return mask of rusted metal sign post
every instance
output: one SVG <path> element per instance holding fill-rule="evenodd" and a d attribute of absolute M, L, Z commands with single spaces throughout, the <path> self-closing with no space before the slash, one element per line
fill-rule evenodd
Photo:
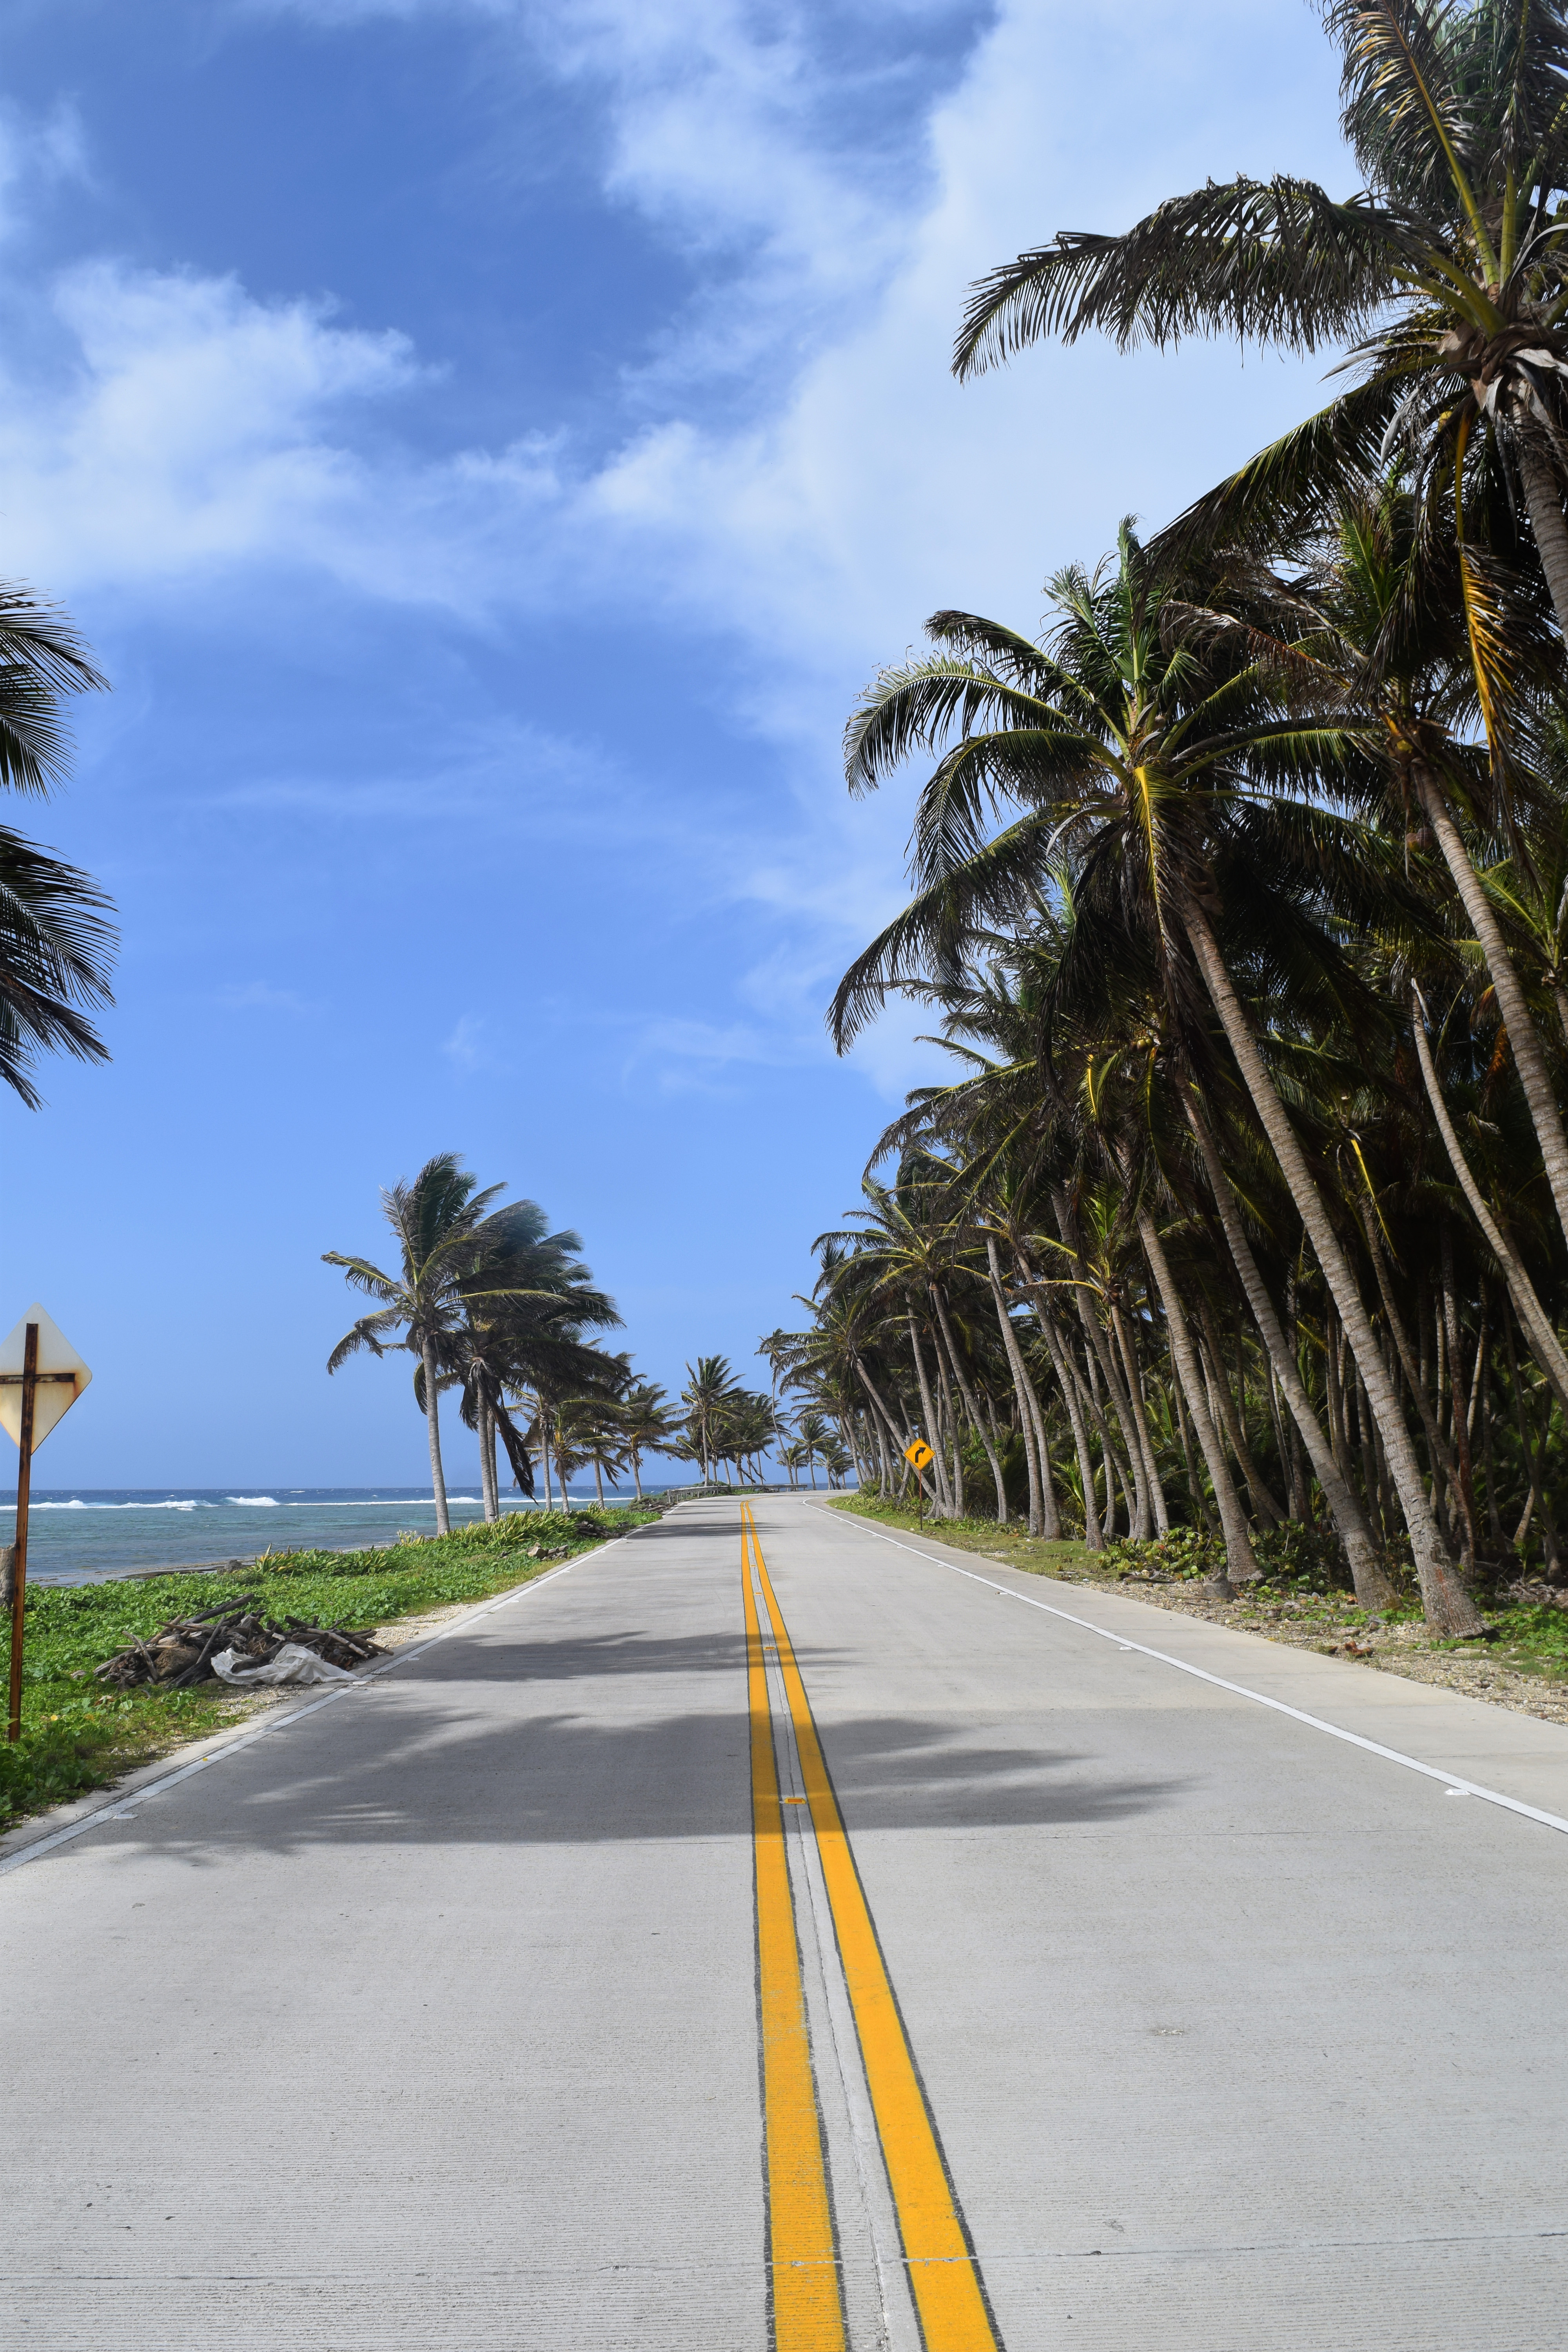
<path fill-rule="evenodd" d="M 19 1738 L 25 1632 L 26 1580 L 31 1462 L 35 1451 L 89 1382 L 92 1374 L 42 1308 L 35 1304 L 0 1346 L 0 1423 L 18 1444 L 19 1455 L 13 1570 L 8 1724 L 7 1738 L 13 1743 Z"/>

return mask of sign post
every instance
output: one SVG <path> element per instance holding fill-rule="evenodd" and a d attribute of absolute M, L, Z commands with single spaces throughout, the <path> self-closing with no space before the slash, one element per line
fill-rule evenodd
<path fill-rule="evenodd" d="M 7 1739 L 13 1743 L 19 1738 L 25 1633 L 25 1601 L 32 1454 L 92 1379 L 90 1372 L 42 1308 L 35 1304 L 0 1346 L 0 1423 L 19 1447 L 14 1559 Z"/>
<path fill-rule="evenodd" d="M 918 1513 L 920 1525 L 923 1528 L 923 1508 L 924 1490 L 922 1474 L 934 1459 L 931 1448 L 923 1440 L 917 1438 L 905 1451 L 905 1457 L 914 1469 L 917 1476 Z"/>

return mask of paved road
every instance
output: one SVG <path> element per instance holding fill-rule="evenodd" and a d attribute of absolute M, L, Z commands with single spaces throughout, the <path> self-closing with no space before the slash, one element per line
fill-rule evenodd
<path fill-rule="evenodd" d="M 1464 1779 L 1568 1818 L 1568 1733 L 1388 1678 L 848 1527 L 803 1500 L 759 1502 L 748 1640 L 739 1511 L 698 1505 L 535 1587 L 367 1686 L 284 1726 L 0 1879 L 5 2020 L 0 2310 L 5 2342 L 59 2352 L 567 2352 L 667 2346 L 765 2352 L 1558 2352 L 1568 2306 L 1568 1834 L 1448 1787 Z M 1428 1763 L 1434 1780 L 1279 1710 L 1288 1706 Z"/>

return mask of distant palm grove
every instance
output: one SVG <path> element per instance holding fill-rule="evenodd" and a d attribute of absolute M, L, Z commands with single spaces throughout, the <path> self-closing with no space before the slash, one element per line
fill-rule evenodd
<path fill-rule="evenodd" d="M 1102 331 L 1121 349 L 1224 335 L 1299 353 L 1349 345 L 1334 398 L 1147 540 L 1125 525 L 1112 555 L 1052 578 L 1042 634 L 954 610 L 929 621 L 930 651 L 879 677 L 846 734 L 849 788 L 869 793 L 920 759 L 908 906 L 846 974 L 830 1017 L 841 1050 L 891 993 L 925 1005 L 954 1066 L 881 1136 L 850 1227 L 822 1237 L 810 1329 L 773 1336 L 774 1362 L 832 1416 L 868 1483 L 912 1493 L 902 1451 L 916 1433 L 936 1450 L 925 1484 L 935 1513 L 1026 1512 L 1033 1531 L 1087 1541 L 1207 1529 L 1233 1582 L 1257 1576 L 1258 1549 L 1320 1543 L 1370 1606 L 1411 1581 L 1438 1631 L 1478 1633 L 1479 1599 L 1526 1570 L 1563 1582 L 1568 1303 L 1568 9 L 1537 0 L 1336 2 L 1324 19 L 1343 57 L 1342 125 L 1364 186 L 1342 200 L 1300 178 L 1206 184 L 1115 236 L 1064 232 L 974 288 L 954 360 L 966 378 L 1045 340 Z M 1056 447 L 1093 425 L 1042 415 Z"/>
<path fill-rule="evenodd" d="M 629 1469 L 638 1500 L 645 1458 L 661 1454 L 699 1465 L 705 1485 L 730 1472 L 739 1483 L 759 1483 L 765 1454 L 776 1454 L 795 1478 L 820 1462 L 836 1484 L 849 1465 L 837 1434 L 821 1414 L 807 1410 L 795 1428 L 770 1397 L 743 1391 L 722 1356 L 699 1357 L 677 1404 L 660 1385 L 635 1378 L 629 1355 L 608 1351 L 591 1336 L 621 1326 L 615 1302 L 595 1286 L 575 1231 L 550 1232 L 543 1210 L 528 1199 L 498 1205 L 503 1184 L 480 1188 L 456 1153 L 441 1153 L 382 1193 L 381 1208 L 396 1246 L 390 1270 L 364 1256 L 323 1253 L 353 1288 L 374 1302 L 331 1351 L 329 1373 L 360 1350 L 412 1355 L 414 1400 L 426 1419 L 438 1534 L 450 1527 L 440 1429 L 440 1397 L 454 1392 L 464 1424 L 479 1437 L 484 1517 L 500 1516 L 500 1454 L 504 1451 L 512 1484 L 531 1498 L 565 1505 L 570 1479 L 591 1467 L 598 1496 Z"/>

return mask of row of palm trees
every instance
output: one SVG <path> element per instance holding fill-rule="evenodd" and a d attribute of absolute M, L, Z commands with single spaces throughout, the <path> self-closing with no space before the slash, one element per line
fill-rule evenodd
<path fill-rule="evenodd" d="M 1534 1546 L 1558 1575 L 1568 1234 L 1568 8 L 1551 0 L 1329 0 L 1324 17 L 1343 55 L 1343 128 L 1366 184 L 1345 202 L 1300 179 L 1210 184 L 1115 236 L 1061 234 L 975 288 L 954 360 L 964 377 L 1043 337 L 1105 331 L 1122 347 L 1223 331 L 1301 352 L 1352 338 L 1348 388 L 1142 545 L 1129 523 L 1104 563 L 1059 572 L 1038 638 L 967 612 L 934 615 L 929 654 L 880 674 L 847 730 L 850 789 L 878 789 L 914 754 L 935 761 L 915 807 L 910 904 L 845 975 L 830 1017 L 841 1051 L 891 992 L 928 1004 L 956 1075 L 915 1095 L 872 1159 L 896 1164 L 845 1234 L 824 1236 L 811 1330 L 773 1337 L 774 1362 L 837 1418 L 866 1475 L 892 1483 L 909 1435 L 931 1439 L 932 1507 L 962 1511 L 980 1467 L 1004 1516 L 1016 1476 L 1038 1531 L 1154 1533 L 1183 1518 L 1222 1535 L 1230 1580 L 1256 1576 L 1258 1531 L 1294 1522 L 1331 1529 L 1363 1601 L 1381 1604 L 1406 1562 L 1437 1628 L 1478 1632 L 1477 1581 Z"/>
<path fill-rule="evenodd" d="M 598 1498 L 629 1468 L 640 1501 L 643 1463 L 651 1454 L 699 1464 L 706 1484 L 726 1465 L 741 1482 L 761 1484 L 765 1455 L 783 1447 L 800 1467 L 819 1460 L 841 1469 L 840 1450 L 826 1424 L 808 1415 L 797 1433 L 769 1397 L 744 1391 L 723 1356 L 699 1357 L 676 1405 L 660 1384 L 635 1377 L 629 1354 L 606 1349 L 595 1336 L 622 1326 L 614 1300 L 595 1285 L 575 1231 L 554 1232 L 540 1205 L 527 1199 L 498 1205 L 503 1184 L 481 1188 L 456 1152 L 432 1156 L 411 1182 L 399 1181 L 380 1196 L 398 1252 L 391 1272 L 363 1256 L 328 1251 L 323 1261 L 341 1269 L 351 1287 L 375 1302 L 331 1349 L 329 1374 L 363 1349 L 380 1358 L 391 1349 L 414 1356 L 414 1398 L 426 1419 L 437 1533 L 450 1532 L 439 1415 L 441 1395 L 457 1391 L 462 1421 L 479 1439 L 484 1516 L 492 1521 L 501 1513 L 498 1455 L 504 1452 L 515 1485 L 529 1496 L 565 1507 L 573 1477 L 592 1467 Z"/>

